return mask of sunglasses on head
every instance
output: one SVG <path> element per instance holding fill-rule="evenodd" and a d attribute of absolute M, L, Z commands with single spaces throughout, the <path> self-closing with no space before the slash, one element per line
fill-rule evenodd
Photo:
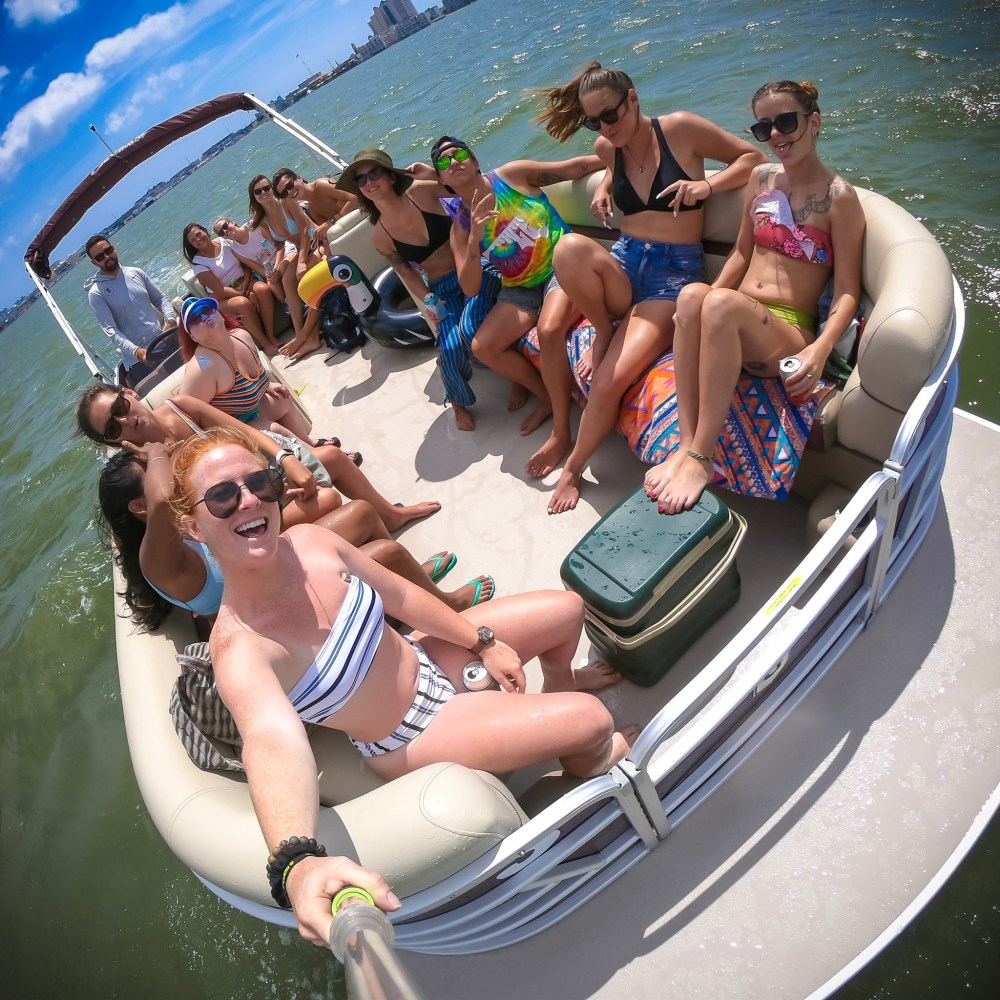
<path fill-rule="evenodd" d="M 270 183 L 267 183 L 253 189 L 253 193 L 258 196 L 269 192 L 273 189 Z"/>
<path fill-rule="evenodd" d="M 203 502 L 210 514 L 219 519 L 229 518 L 237 512 L 240 506 L 244 487 L 254 496 L 263 502 L 278 503 L 284 491 L 284 482 L 280 472 L 274 469 L 268 468 L 251 473 L 243 478 L 242 483 L 235 481 L 225 481 L 214 485 L 207 489 L 202 499 L 196 502 L 194 507 Z"/>
<path fill-rule="evenodd" d="M 460 148 L 456 148 L 452 152 L 439 155 L 434 164 L 437 170 L 441 172 L 445 171 L 451 166 L 452 162 L 462 163 L 470 159 L 471 153 L 468 149 Z"/>
<path fill-rule="evenodd" d="M 357 172 L 355 175 L 355 182 L 358 188 L 365 186 L 370 182 L 374 182 L 379 180 L 385 175 L 385 169 L 381 166 L 376 166 L 366 172 Z"/>
<path fill-rule="evenodd" d="M 95 254 L 93 254 L 91 259 L 95 262 L 100 263 L 110 254 L 114 254 L 114 246 L 109 244 L 105 249 Z"/>
<path fill-rule="evenodd" d="M 766 142 L 770 139 L 773 128 L 783 135 L 787 135 L 795 131 L 798 125 L 798 118 L 800 114 L 807 117 L 803 112 L 791 111 L 779 114 L 773 119 L 761 119 L 750 126 L 749 131 L 758 142 Z"/>
<path fill-rule="evenodd" d="M 602 123 L 607 125 L 611 125 L 616 123 L 620 120 L 621 116 L 620 110 L 628 99 L 629 94 L 626 92 L 618 103 L 614 108 L 606 110 L 595 116 L 585 116 L 582 120 L 583 126 L 589 130 L 594 131 L 599 131 Z"/>
<path fill-rule="evenodd" d="M 124 393 L 124 389 L 119 389 L 117 396 L 110 408 L 110 416 L 104 428 L 103 438 L 108 441 L 117 441 L 121 436 L 121 427 L 119 421 L 125 417 L 130 411 L 130 400 Z"/>

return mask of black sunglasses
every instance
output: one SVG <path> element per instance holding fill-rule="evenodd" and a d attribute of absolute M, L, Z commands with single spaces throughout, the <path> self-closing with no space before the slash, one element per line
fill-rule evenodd
<path fill-rule="evenodd" d="M 124 395 L 124 389 L 119 389 L 117 396 L 110 408 L 110 417 L 104 428 L 103 436 L 106 441 L 117 441 L 121 436 L 121 427 L 119 421 L 130 413 L 130 399 Z"/>
<path fill-rule="evenodd" d="M 272 187 L 270 183 L 261 186 L 253 189 L 254 195 L 260 195 L 268 192 L 272 190 Z"/>
<path fill-rule="evenodd" d="M 384 176 L 385 168 L 381 166 L 376 166 L 366 172 L 356 172 L 354 178 L 356 186 L 360 188 L 367 185 L 370 182 L 378 181 Z"/>
<path fill-rule="evenodd" d="M 288 183 L 283 189 L 279 188 L 275 188 L 275 192 L 279 198 L 283 199 L 289 196 L 298 178 L 289 178 Z"/>
<path fill-rule="evenodd" d="M 284 483 L 281 473 L 274 469 L 268 468 L 251 473 L 244 478 L 242 485 L 235 481 L 225 481 L 214 485 L 207 489 L 203 498 L 193 505 L 205 503 L 207 509 L 216 518 L 225 519 L 234 515 L 240 507 L 243 485 L 252 494 L 263 502 L 278 503 L 284 491 Z"/>
<path fill-rule="evenodd" d="M 235 226 L 229 221 L 224 221 L 218 228 L 218 235 L 225 237 L 228 233 Z"/>
<path fill-rule="evenodd" d="M 589 130 L 594 131 L 599 131 L 602 123 L 609 125 L 617 123 L 621 117 L 619 110 L 627 100 L 629 95 L 627 91 L 618 103 L 614 108 L 606 110 L 595 116 L 587 116 L 582 119 L 582 125 Z"/>
<path fill-rule="evenodd" d="M 750 126 L 749 131 L 758 142 L 766 142 L 770 139 L 773 128 L 783 135 L 790 134 L 795 131 L 798 125 L 799 114 L 808 117 L 804 112 L 790 111 L 779 114 L 773 119 L 761 119 Z"/>
<path fill-rule="evenodd" d="M 114 253 L 114 246 L 109 244 L 109 246 L 103 250 L 95 254 L 93 254 L 91 258 L 94 262 L 99 263 L 103 261 L 108 255 Z"/>

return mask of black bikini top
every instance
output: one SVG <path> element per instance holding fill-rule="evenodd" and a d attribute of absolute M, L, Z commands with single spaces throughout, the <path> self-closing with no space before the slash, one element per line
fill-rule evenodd
<path fill-rule="evenodd" d="M 408 201 L 421 212 L 428 235 L 428 243 L 424 245 L 414 245 L 399 240 L 390 233 L 382 220 L 382 227 L 393 242 L 398 252 L 403 259 L 411 263 L 421 263 L 443 245 L 449 241 L 452 222 L 451 216 L 447 214 L 440 215 L 420 209 L 408 196 Z"/>
<path fill-rule="evenodd" d="M 660 161 L 658 170 L 652 181 L 647 201 L 643 203 L 625 173 L 623 150 L 616 147 L 612 188 L 614 202 L 626 217 L 644 211 L 673 212 L 670 196 L 657 200 L 656 195 L 670 185 L 679 180 L 692 180 L 677 162 L 668 146 L 657 118 L 651 118 L 652 124 L 660 151 Z M 683 204 L 679 206 L 681 211 L 700 209 L 703 201 L 691 205 Z"/>

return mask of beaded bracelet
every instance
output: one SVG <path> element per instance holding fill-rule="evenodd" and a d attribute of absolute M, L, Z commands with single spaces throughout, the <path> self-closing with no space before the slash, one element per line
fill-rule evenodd
<path fill-rule="evenodd" d="M 292 908 L 286 892 L 285 884 L 291 869 L 301 859 L 308 856 L 327 857 L 327 849 L 313 838 L 292 837 L 281 842 L 276 851 L 269 856 L 266 871 L 272 897 L 279 906 L 286 909 Z"/>

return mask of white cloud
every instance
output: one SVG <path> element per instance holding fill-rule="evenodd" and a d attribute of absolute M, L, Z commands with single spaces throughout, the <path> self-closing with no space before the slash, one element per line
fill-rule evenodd
<path fill-rule="evenodd" d="M 144 16 L 138 24 L 95 44 L 86 57 L 86 68 L 88 72 L 99 71 L 124 62 L 145 49 L 150 49 L 152 54 L 157 54 L 164 44 L 176 38 L 201 21 L 229 5 L 233 0 L 195 0 L 189 5 L 178 3 L 163 12 Z"/>
<path fill-rule="evenodd" d="M 78 6 L 79 0 L 5 0 L 5 7 L 16 26 L 23 27 L 35 20 L 45 23 L 51 23 L 74 11 Z"/>
<path fill-rule="evenodd" d="M 190 64 L 175 64 L 162 73 L 148 77 L 144 82 L 131 96 L 126 105 L 111 112 L 107 117 L 105 126 L 108 133 L 113 134 L 121 131 L 139 119 L 148 102 L 160 100 L 170 85 L 183 80 L 190 69 Z"/>
<path fill-rule="evenodd" d="M 96 74 L 65 73 L 54 79 L 43 94 L 24 105 L 16 112 L 0 138 L 0 175 L 9 171 L 16 174 L 22 163 L 24 153 L 38 144 L 49 145 L 64 134 L 69 122 L 91 103 L 104 84 L 103 78 Z"/>
<path fill-rule="evenodd" d="M 36 70 L 36 66 L 29 66 L 23 73 L 21 77 L 21 84 L 26 84 L 31 82 L 34 78 Z"/>
<path fill-rule="evenodd" d="M 3 85 L 3 81 L 10 73 L 9 67 L 4 66 L 0 66 L 0 90 L 2 90 Z"/>

